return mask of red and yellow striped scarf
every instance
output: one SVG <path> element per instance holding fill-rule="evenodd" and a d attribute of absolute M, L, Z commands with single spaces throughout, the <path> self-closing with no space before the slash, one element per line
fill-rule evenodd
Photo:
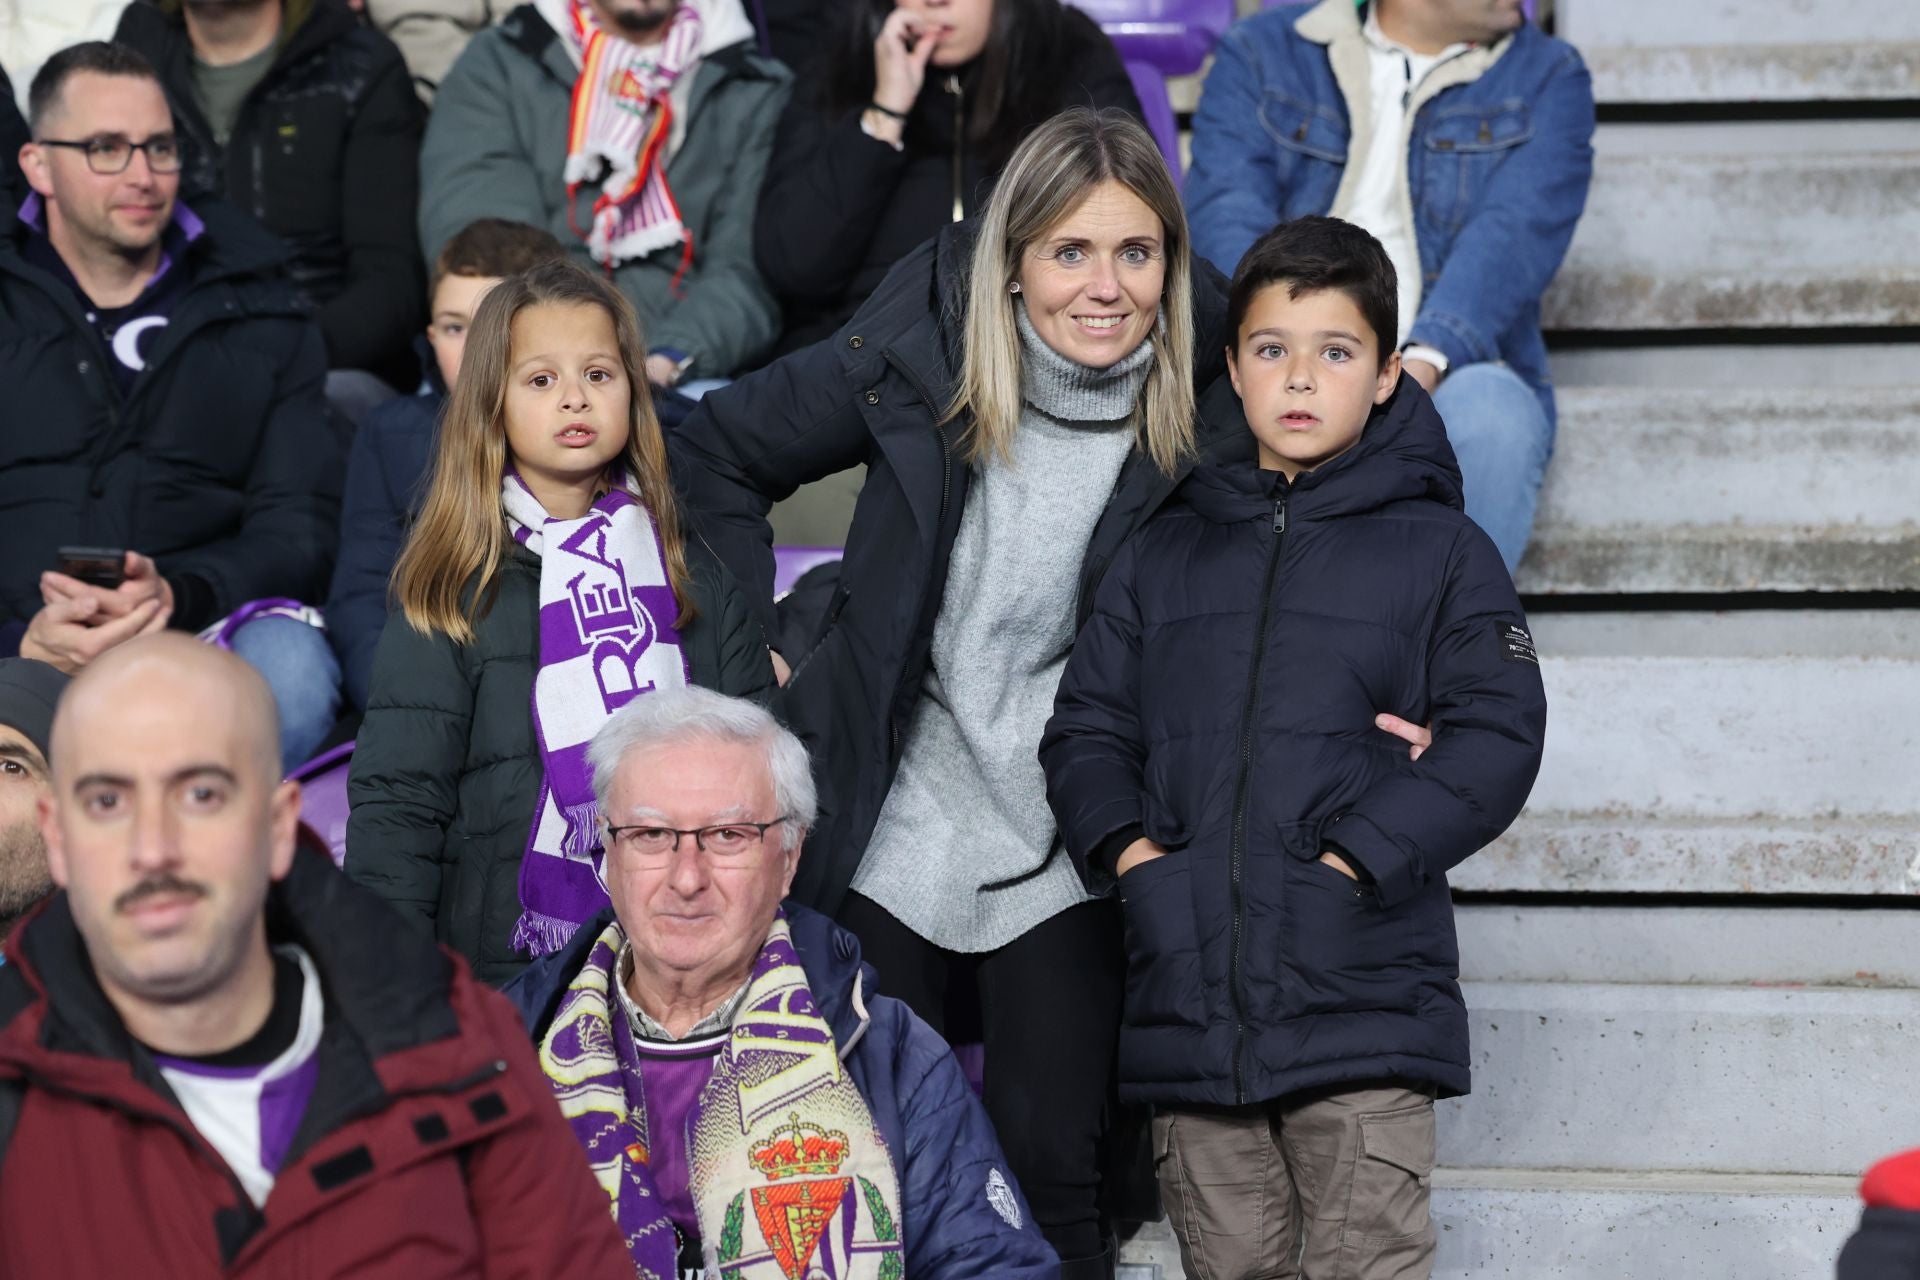
<path fill-rule="evenodd" d="M 685 227 L 663 170 L 674 121 L 669 92 L 680 77 L 698 65 L 703 36 L 702 19 L 692 4 L 680 4 L 659 43 L 642 47 L 597 27 L 586 0 L 571 0 L 563 36 L 570 40 L 581 70 L 573 90 L 565 170 L 570 211 L 582 184 L 599 181 L 601 189 L 593 204 L 591 227 L 575 230 L 587 240 L 594 258 L 609 269 L 676 244 L 682 245 L 682 272 L 692 257 L 692 231 Z"/>

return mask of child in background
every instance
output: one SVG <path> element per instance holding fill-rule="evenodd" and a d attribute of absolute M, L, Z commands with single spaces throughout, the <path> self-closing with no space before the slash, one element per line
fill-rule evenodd
<path fill-rule="evenodd" d="M 1157 1170 L 1188 1274 L 1226 1279 L 1275 1275 L 1401 1280 L 1429 1275 L 1434 1249 L 1427 1190 L 1434 1159 L 1434 1098 L 1467 1092 L 1470 1056 L 1446 872 L 1500 834 L 1522 808 L 1540 764 L 1546 705 L 1535 653 L 1513 585 L 1492 542 L 1463 515 L 1460 475 L 1432 401 L 1398 367 L 1395 271 L 1378 241 L 1350 223 L 1314 216 L 1278 226 L 1250 249 L 1231 283 L 1229 369 L 1253 433 L 1257 461 L 1200 467 L 1116 558 L 1071 656 L 1040 753 L 1064 842 L 1095 892 L 1118 883 L 1129 951 L 1119 1065 L 1122 1098 L 1154 1104 Z M 1374 721 L 1377 707 L 1432 726 L 1434 743 L 1415 759 Z"/>
<path fill-rule="evenodd" d="M 467 958 L 484 980 L 503 984 L 533 955 L 548 954 L 605 906 L 586 745 L 612 711 L 656 689 L 694 684 L 763 701 L 774 687 L 769 653 L 754 611 L 711 553 L 682 531 L 644 372 L 645 348 L 630 304 L 604 278 L 556 261 L 500 283 L 479 305 L 440 433 L 431 482 L 394 574 L 395 613 L 379 641 L 369 701 L 350 773 L 346 871 Z"/>
<path fill-rule="evenodd" d="M 567 256 L 565 247 L 546 230 L 503 219 L 480 219 L 462 230 L 444 247 L 434 265 L 425 342 L 432 360 L 423 360 L 425 381 L 418 394 L 392 399 L 371 412 L 356 433 L 350 455 L 341 515 L 340 547 L 325 611 L 328 633 L 341 665 L 344 687 L 355 708 L 366 708 L 376 645 L 387 621 L 389 581 L 423 488 L 435 426 L 457 376 L 466 335 L 481 299 L 502 279 Z"/>

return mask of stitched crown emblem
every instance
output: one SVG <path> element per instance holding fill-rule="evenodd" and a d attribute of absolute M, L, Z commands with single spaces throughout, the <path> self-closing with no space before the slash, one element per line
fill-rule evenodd
<path fill-rule="evenodd" d="M 820 1126 L 802 1120 L 797 1112 L 789 1112 L 789 1124 L 775 1129 L 768 1140 L 749 1148 L 749 1162 L 771 1181 L 796 1176 L 825 1176 L 837 1173 L 848 1155 L 850 1144 L 846 1134 L 838 1130 L 826 1130 Z"/>

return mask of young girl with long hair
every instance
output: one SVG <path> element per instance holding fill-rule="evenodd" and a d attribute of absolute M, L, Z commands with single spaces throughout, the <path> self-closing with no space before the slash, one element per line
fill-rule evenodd
<path fill-rule="evenodd" d="M 553 951 L 607 903 L 597 876 L 596 814 L 585 750 L 594 731 L 619 707 L 654 690 L 693 684 L 764 701 L 774 684 L 761 624 L 713 555 L 682 529 L 644 371 L 645 349 L 631 305 L 609 283 L 572 264 L 556 261 L 509 279 L 488 294 L 473 320 L 460 373 L 440 429 L 430 487 L 394 573 L 395 612 L 381 639 L 350 781 L 347 872 L 467 957 L 484 980 L 502 984 L 532 956 Z"/>

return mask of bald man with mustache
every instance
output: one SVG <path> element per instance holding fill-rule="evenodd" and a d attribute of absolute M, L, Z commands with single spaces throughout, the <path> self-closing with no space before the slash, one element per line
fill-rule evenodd
<path fill-rule="evenodd" d="M 62 696 L 53 725 L 50 792 L 38 809 L 56 893 L 19 927 L 0 975 L 0 1275 L 470 1277 L 632 1276 L 600 1193 L 539 1072 L 513 1009 L 452 956 L 405 928 L 383 903 L 345 879 L 299 822 L 299 786 L 281 779 L 273 700 L 262 678 L 241 659 L 174 633 L 133 640 L 92 662 Z"/>

